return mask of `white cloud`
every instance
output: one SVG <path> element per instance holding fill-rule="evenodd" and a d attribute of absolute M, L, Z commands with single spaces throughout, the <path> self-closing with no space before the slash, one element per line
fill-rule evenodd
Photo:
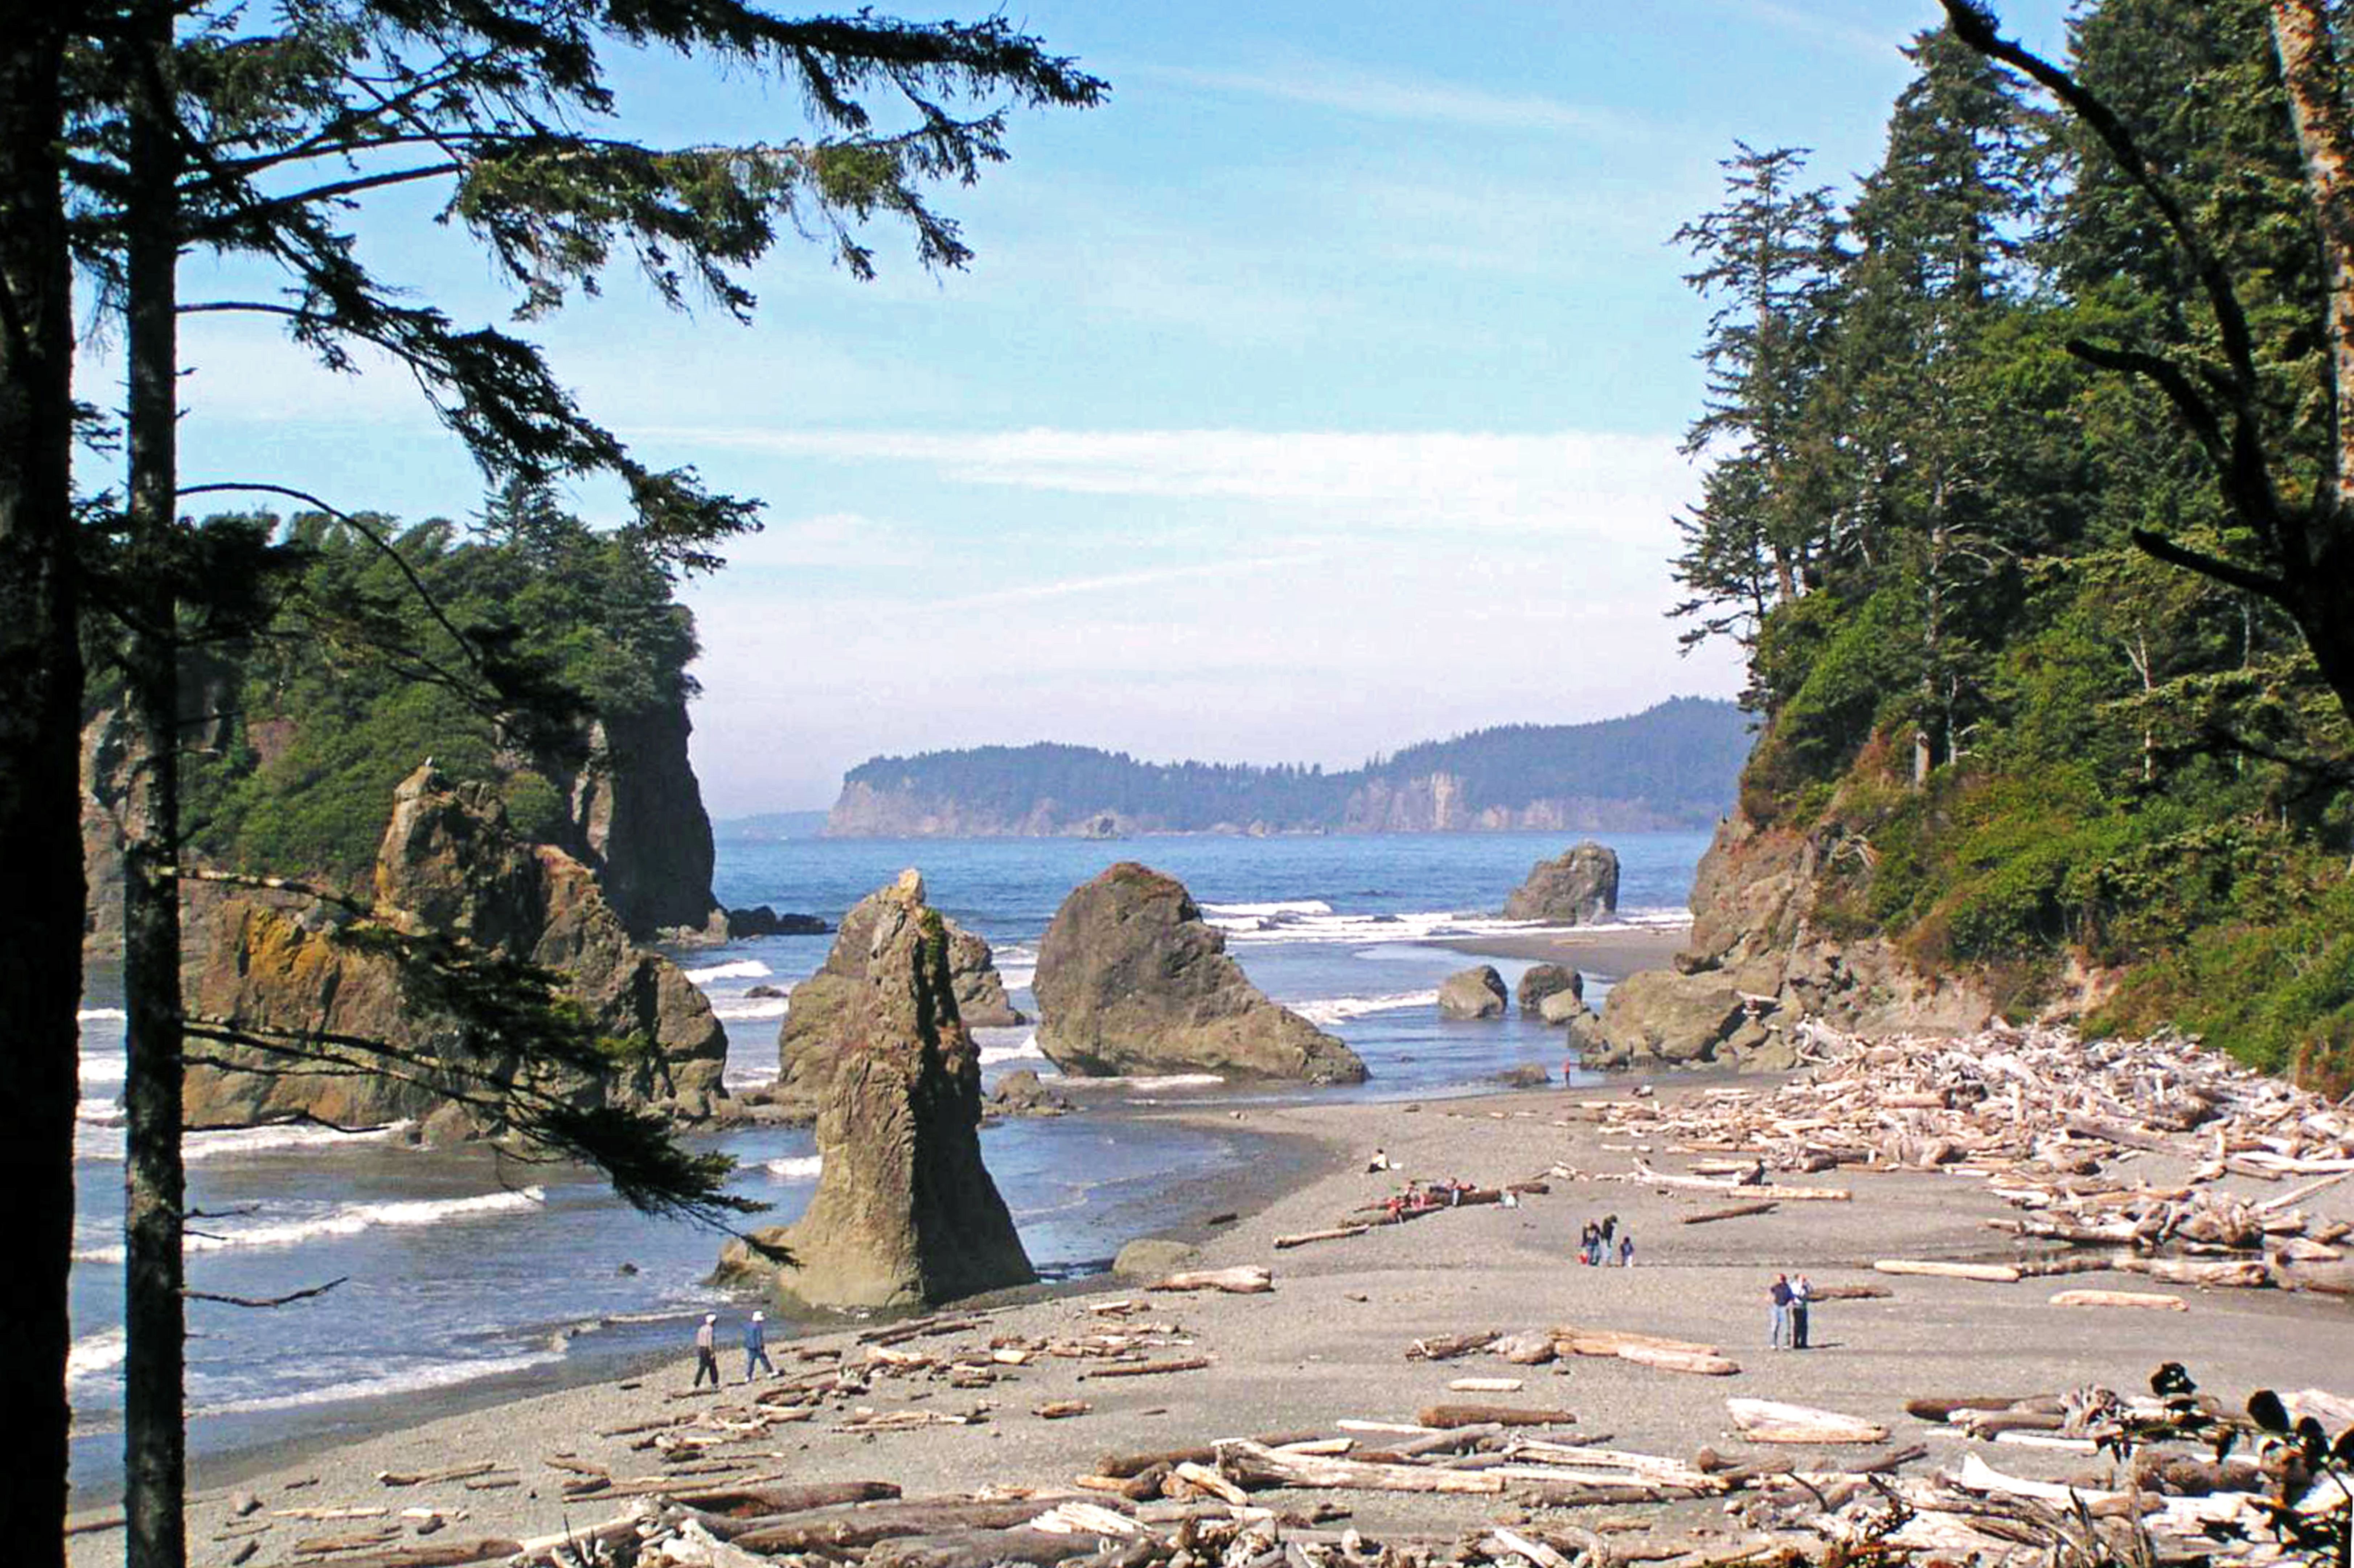
<path fill-rule="evenodd" d="M 901 527 L 855 512 L 834 511 L 767 524 L 761 531 L 729 544 L 725 552 L 731 567 L 741 568 L 872 567 L 905 565 L 922 557 L 918 542 Z"/>
<path fill-rule="evenodd" d="M 1369 432 L 1183 429 L 1115 431 L 1036 428 L 1003 432 L 676 429 L 646 432 L 667 441 L 837 461 L 916 465 L 948 482 L 1087 495 L 1223 500 L 1280 505 L 1294 515 L 1389 527 L 1476 527 L 1586 534 L 1614 529 L 1635 514 L 1665 515 L 1691 492 L 1692 476 L 1671 438 L 1570 431 L 1528 434 L 1469 431 Z"/>
<path fill-rule="evenodd" d="M 1279 568 L 1314 563 L 1322 557 L 1316 552 L 1224 560 L 1051 581 L 980 592 L 932 602 L 922 607 L 928 612 L 983 608 L 1216 577 L 1256 576 Z"/>
<path fill-rule="evenodd" d="M 1373 71 L 1342 62 L 1302 61 L 1280 71 L 1216 70 L 1144 65 L 1129 68 L 1128 77 L 1179 86 L 1305 104 L 1364 118 L 1439 123 L 1473 129 L 1546 132 L 1617 138 L 1647 132 L 1628 117 L 1617 111 L 1538 94 L 1501 93 L 1444 80 Z"/>

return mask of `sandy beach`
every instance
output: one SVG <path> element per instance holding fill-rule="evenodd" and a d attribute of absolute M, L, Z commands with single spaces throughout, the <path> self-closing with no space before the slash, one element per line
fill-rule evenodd
<path fill-rule="evenodd" d="M 1946 1458 L 1962 1441 L 1903 1414 L 1914 1395 L 2051 1393 L 2091 1382 L 2134 1393 L 2160 1361 L 2176 1360 L 2228 1399 L 2259 1386 L 2346 1386 L 2354 1317 L 2343 1298 L 2269 1291 L 2189 1290 L 2186 1312 L 2094 1311 L 2050 1304 L 2054 1287 L 2137 1284 L 2099 1273 L 2004 1284 L 1872 1276 L 1873 1258 L 2007 1256 L 2015 1245 L 1985 1224 L 2009 1212 L 1979 1178 L 1930 1171 L 1838 1171 L 1852 1202 L 1787 1202 L 1773 1213 L 1693 1227 L 1676 1222 L 1721 1198 L 1597 1178 L 1649 1157 L 1662 1171 L 1685 1168 L 1673 1150 L 1605 1145 L 1595 1102 L 1636 1091 L 1632 1079 L 1603 1090 L 1562 1088 L 1421 1105 L 1291 1106 L 1213 1113 L 1308 1152 L 1285 1190 L 1249 1193 L 1247 1178 L 1204 1189 L 1200 1267 L 1257 1264 L 1274 1271 L 1269 1294 L 1151 1296 L 1114 1278 L 943 1316 L 966 1327 L 920 1341 L 925 1351 L 1138 1330 L 1207 1368 L 1111 1381 L 1086 1375 L 1102 1363 L 1040 1354 L 981 1388 L 955 1388 L 928 1375 L 876 1376 L 866 1397 L 718 1450 L 762 1478 L 889 1480 L 913 1497 L 966 1493 L 988 1486 L 1066 1487 L 1105 1453 L 1167 1449 L 1229 1436 L 1320 1429 L 1344 1419 L 1410 1422 L 1423 1404 L 1484 1398 L 1575 1410 L 1578 1430 L 1652 1453 L 1689 1457 L 1702 1445 L 1733 1446 L 1723 1400 L 1731 1393 L 1829 1407 L 1875 1420 Z M 297 1562 L 296 1544 L 338 1528 L 281 1510 L 389 1510 L 359 1522 L 415 1541 L 402 1510 L 438 1510 L 440 1540 L 536 1535 L 607 1520 L 624 1505 L 560 1495 L 570 1467 L 595 1465 L 621 1478 L 664 1473 L 642 1428 L 688 1412 L 749 1406 L 733 1313 L 721 1324 L 726 1388 L 690 1394 L 691 1354 L 628 1379 L 503 1403 L 352 1443 L 279 1457 L 258 1473 L 199 1477 L 190 1525 L 195 1563 L 227 1563 L 251 1540 L 255 1564 Z M 1686 1376 L 1606 1358 L 1519 1368 L 1483 1355 L 1446 1362 L 1407 1358 L 1418 1338 L 1563 1325 L 1642 1330 L 1718 1345 L 1742 1367 L 1732 1378 Z M 1345 1239 L 1278 1251 L 1276 1237 L 1331 1226 L 1409 1176 L 1494 1184 L 1545 1176 L 1567 1169 L 1515 1207 L 1460 1208 Z M 1769 1351 L 1765 1289 L 1776 1269 L 1806 1269 L 1821 1287 L 1874 1279 L 1888 1298 L 1820 1304 L 1810 1351 Z M 1447 1530 L 1511 1511 L 1497 1499 L 1339 1494 L 1362 1529 Z M 1574 1259 L 1580 1224 L 1607 1213 L 1638 1241 L 1634 1268 L 1584 1268 Z M 865 1322 L 774 1348 L 784 1376 L 869 1353 L 854 1340 Z M 837 1430 L 861 1408 L 981 1418 L 864 1434 Z M 2085 1467 L 2082 1456 L 2004 1449 L 2007 1468 L 2059 1474 Z M 378 1477 L 486 1464 L 493 1475 L 396 1489 Z M 102 1530 L 74 1538 L 76 1563 L 120 1560 L 120 1535 Z M 1449 1394 L 1449 1381 L 1469 1375 L 1522 1377 L 1511 1394 Z M 2349 1182 L 2310 1201 L 2312 1212 L 2348 1213 Z M 1083 1400 L 1085 1414 L 1049 1421 L 1037 1409 Z M 2153 1155 L 2134 1169 L 2154 1181 L 2179 1176 Z M 232 1527 L 231 1499 L 242 1490 L 260 1507 Z M 1377 1145 L 1400 1167 L 1384 1175 L 1363 1169 Z M 1127 1317 L 1094 1309 L 1118 1299 L 1142 1303 Z M 1662 1094 L 1710 1092 L 1687 1079 Z"/>
<path fill-rule="evenodd" d="M 1437 938 L 1428 943 L 1478 957 L 1504 958 L 1555 963 L 1616 979 L 1641 969 L 1666 968 L 1690 938 L 1689 924 L 1654 927 L 1617 926 L 1596 928 L 1560 927 L 1518 933 L 1489 933 L 1478 937 Z"/>

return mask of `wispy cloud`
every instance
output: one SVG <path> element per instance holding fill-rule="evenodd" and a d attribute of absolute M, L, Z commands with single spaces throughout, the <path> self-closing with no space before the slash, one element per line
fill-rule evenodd
<path fill-rule="evenodd" d="M 1436 123 L 1466 128 L 1619 138 L 1648 133 L 1648 128 L 1619 111 L 1539 94 L 1502 93 L 1440 79 L 1380 72 L 1338 61 L 1303 61 L 1278 70 L 1219 70 L 1151 65 L 1129 67 L 1128 76 L 1183 88 L 1303 104 L 1362 118 Z"/>
<path fill-rule="evenodd" d="M 1868 27 L 1824 15 L 1819 10 L 1777 0 L 1729 0 L 1726 7 L 1787 32 L 1829 43 L 1883 64 L 1890 63 L 1899 45 L 1909 42 L 1917 26 L 1929 25 L 1926 19 L 1905 27 L 1893 19 L 1887 30 Z"/>
<path fill-rule="evenodd" d="M 1302 517 L 1392 528 L 1466 527 L 1607 536 L 1634 517 L 1662 517 L 1688 496 L 1693 480 L 1671 437 L 1567 431 L 1551 433 L 1265 431 L 1225 429 L 1097 430 L 1036 428 L 1003 432 L 676 429 L 647 433 L 676 446 L 705 445 L 834 461 L 910 464 L 954 482 L 1078 494 L 1231 501 L 1278 507 Z"/>
<path fill-rule="evenodd" d="M 1319 551 L 1232 559 L 1022 585 L 938 600 L 922 608 L 928 611 L 964 609 L 1157 586 L 1175 582 L 1206 578 L 1257 576 L 1280 568 L 1315 563 L 1323 557 Z"/>

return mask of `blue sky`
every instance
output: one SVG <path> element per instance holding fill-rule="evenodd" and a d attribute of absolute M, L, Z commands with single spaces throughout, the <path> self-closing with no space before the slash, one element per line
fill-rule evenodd
<path fill-rule="evenodd" d="M 844 768 L 875 753 L 1050 738 L 1166 757 L 1352 765 L 1373 752 L 1488 724 L 1597 719 L 1681 692 L 1730 694 L 1738 673 L 1723 650 L 1679 658 L 1665 562 L 1695 478 L 1674 447 L 1696 405 L 1702 317 L 1667 236 L 1714 199 L 1732 140 L 1813 146 L 1818 175 L 1842 185 L 1875 160 L 1887 107 L 1907 75 L 1897 48 L 1938 15 L 1934 0 L 1658 0 L 1658 4 L 1097 4 L 1028 5 L 1015 20 L 1114 83 L 1105 109 L 1016 117 L 1013 162 L 940 198 L 980 254 L 966 273 L 928 276 L 891 230 L 875 233 L 883 277 L 860 285 L 813 248 L 787 246 L 758 274 L 758 323 L 665 313 L 633 274 L 534 330 L 583 401 L 658 464 L 694 463 L 717 487 L 766 499 L 769 528 L 690 591 L 705 642 L 695 757 L 717 814 L 827 804 Z M 188 324 L 185 481 L 267 477 L 408 518 L 479 506 L 476 475 L 399 376 L 327 376 L 255 323 L 209 316 Z M 666 61 L 624 69 L 622 129 L 653 140 L 775 138 L 798 129 L 791 95 Z M 417 203 L 372 208 L 361 230 L 370 260 L 469 319 L 504 313 L 487 265 Z M 2004 19 L 2040 47 L 2057 43 L 2060 0 L 2011 0 Z"/>

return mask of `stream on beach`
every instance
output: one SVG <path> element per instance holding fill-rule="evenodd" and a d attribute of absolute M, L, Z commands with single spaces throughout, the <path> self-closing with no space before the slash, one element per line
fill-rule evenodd
<path fill-rule="evenodd" d="M 1492 915 L 1532 865 L 1579 835 L 1550 833 L 1077 840 L 907 841 L 730 838 L 722 831 L 715 892 L 730 908 L 765 904 L 832 920 L 908 864 L 921 867 L 934 906 L 990 940 L 1014 1006 L 1028 1015 L 1038 942 L 1065 893 L 1117 860 L 1140 859 L 1182 880 L 1257 986 L 1352 1045 L 1370 1065 L 1365 1086 L 1320 1091 L 1225 1085 L 1206 1075 L 1057 1083 L 1026 1027 L 980 1030 L 985 1089 L 1006 1072 L 1030 1067 L 1076 1102 L 1073 1115 L 985 1124 L 981 1148 L 1041 1276 L 1054 1280 L 1104 1271 L 1126 1239 L 1199 1221 L 1205 1191 L 1245 1192 L 1268 1150 L 1248 1128 L 1247 1107 L 1278 1097 L 1404 1098 L 1476 1091 L 1523 1061 L 1560 1067 L 1560 1035 L 1529 1022 L 1446 1022 L 1435 1012 L 1437 983 L 1477 959 L 1461 948 L 1532 930 Z M 599 1378 L 685 1341 L 687 1321 L 722 1298 L 704 1283 L 722 1238 L 706 1229 L 636 1214 L 580 1168 L 505 1160 L 484 1150 L 415 1150 L 400 1136 L 273 1128 L 189 1136 L 191 1288 L 260 1298 L 342 1281 L 322 1296 L 268 1311 L 190 1303 L 189 1448 L 199 1472 L 259 1448 L 419 1420 L 455 1403 Z M 76 1507 L 113 1496 L 121 1483 L 122 1019 L 116 975 L 92 965 L 84 1002 L 71 1363 Z M 832 937 L 775 937 L 677 952 L 729 1034 L 729 1083 L 747 1086 L 774 1076 L 780 997 L 822 961 Z M 748 1129 L 693 1140 L 737 1158 L 736 1191 L 773 1206 L 754 1224 L 789 1223 L 813 1193 L 820 1166 L 807 1129 Z M 1706 833 L 1601 834 L 1622 859 L 1621 922 L 1679 926 Z M 1244 1113 L 1230 1127 L 1166 1119 L 1168 1108 L 1209 1105 Z M 1511 984 L 1530 960 L 1491 959 Z M 1586 995 L 1597 1004 L 1613 975 L 1595 972 Z"/>

